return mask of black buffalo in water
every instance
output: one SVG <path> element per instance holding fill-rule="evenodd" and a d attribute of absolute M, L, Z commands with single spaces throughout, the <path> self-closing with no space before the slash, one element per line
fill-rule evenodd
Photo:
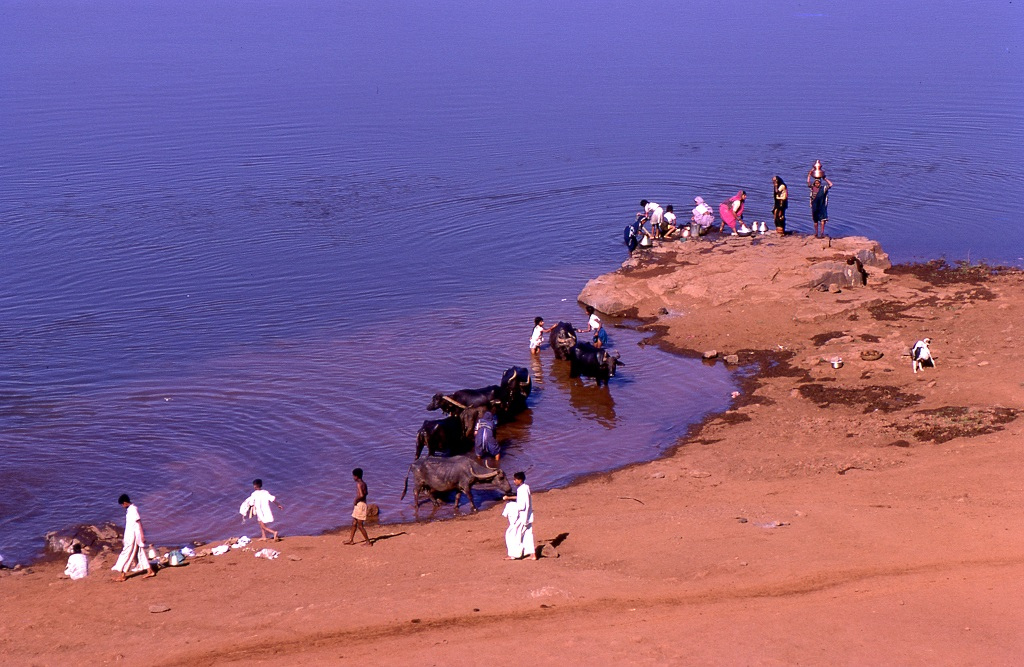
<path fill-rule="evenodd" d="M 492 404 L 501 404 L 504 394 L 501 387 L 496 384 L 477 389 L 464 389 L 448 394 L 437 393 L 432 398 L 426 410 L 441 410 L 449 415 L 458 415 L 467 408 L 474 407 L 482 407 Z"/>
<path fill-rule="evenodd" d="M 427 406 L 428 410 L 441 410 L 450 415 L 459 415 L 469 408 L 488 407 L 492 412 L 506 417 L 520 411 L 526 407 L 526 401 L 532 390 L 532 381 L 528 369 L 520 367 L 511 367 L 503 373 L 500 385 L 492 385 L 476 389 L 464 389 L 448 394 L 436 393 Z"/>
<path fill-rule="evenodd" d="M 503 395 L 503 406 L 506 412 L 514 413 L 525 409 L 527 399 L 532 391 L 532 379 L 528 369 L 521 367 L 511 367 L 502 374 L 501 387 Z"/>
<path fill-rule="evenodd" d="M 569 357 L 570 363 L 570 377 L 578 377 L 582 376 L 591 377 L 595 379 L 599 387 L 603 384 L 607 386 L 609 378 L 615 375 L 617 366 L 624 366 L 617 352 L 613 354 L 604 349 L 597 348 L 589 343 L 579 343 L 570 349 Z"/>
<path fill-rule="evenodd" d="M 438 452 L 448 455 L 456 455 L 468 452 L 471 447 L 471 442 L 466 435 L 462 418 L 458 416 L 450 416 L 440 419 L 424 421 L 416 436 L 416 458 L 419 458 L 424 448 L 428 449 L 428 455 L 432 456 Z"/>
<path fill-rule="evenodd" d="M 569 359 L 569 352 L 573 346 L 577 344 L 577 338 L 576 331 L 572 324 L 560 321 L 552 330 L 549 335 L 549 344 L 556 358 L 563 360 Z"/>
<path fill-rule="evenodd" d="M 455 508 L 459 507 L 460 495 L 466 495 L 474 513 L 477 509 L 471 491 L 473 485 L 480 483 L 491 483 L 505 494 L 510 494 L 512 489 L 502 469 L 492 469 L 467 456 L 455 456 L 449 458 L 427 457 L 414 461 L 410 466 L 406 477 L 401 499 L 405 498 L 409 484 L 409 475 L 413 478 L 414 497 L 417 508 L 420 503 L 420 492 L 427 491 L 436 509 L 441 502 L 437 494 L 456 491 Z"/>

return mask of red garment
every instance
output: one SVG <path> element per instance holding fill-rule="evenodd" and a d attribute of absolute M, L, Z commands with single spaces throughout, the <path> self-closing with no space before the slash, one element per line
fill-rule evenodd
<path fill-rule="evenodd" d="M 730 227 L 734 231 L 736 231 L 737 225 L 737 221 L 742 218 L 744 205 L 742 199 L 742 191 L 720 205 L 720 215 L 724 223 Z M 734 212 L 732 204 L 739 201 L 739 208 Z"/>

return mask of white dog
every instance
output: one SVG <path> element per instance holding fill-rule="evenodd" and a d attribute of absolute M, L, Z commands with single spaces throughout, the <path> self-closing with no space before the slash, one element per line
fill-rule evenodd
<path fill-rule="evenodd" d="M 920 368 L 922 371 L 925 366 L 935 367 L 935 361 L 930 351 L 929 346 L 931 342 L 931 338 L 926 338 L 918 341 L 913 347 L 911 351 L 912 365 L 913 372 L 916 374 Z"/>

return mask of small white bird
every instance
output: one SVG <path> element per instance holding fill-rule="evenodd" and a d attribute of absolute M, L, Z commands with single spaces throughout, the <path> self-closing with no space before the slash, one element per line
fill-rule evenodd
<path fill-rule="evenodd" d="M 935 361 L 930 351 L 931 338 L 925 338 L 916 342 L 911 350 L 912 366 L 913 371 L 916 375 L 919 369 L 923 370 L 924 366 L 935 367 Z"/>

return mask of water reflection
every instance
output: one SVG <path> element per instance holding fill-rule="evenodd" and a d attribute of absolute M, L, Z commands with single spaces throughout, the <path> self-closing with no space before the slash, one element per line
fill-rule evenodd
<path fill-rule="evenodd" d="M 592 419 L 606 429 L 611 429 L 615 427 L 617 420 L 613 395 L 614 388 L 609 385 L 618 383 L 622 379 L 618 376 L 611 378 L 608 385 L 598 387 L 595 380 L 588 378 L 572 378 L 569 374 L 570 364 L 566 361 L 554 360 L 551 376 L 555 381 L 558 387 L 567 393 L 570 406 L 576 416 L 582 419 Z"/>

